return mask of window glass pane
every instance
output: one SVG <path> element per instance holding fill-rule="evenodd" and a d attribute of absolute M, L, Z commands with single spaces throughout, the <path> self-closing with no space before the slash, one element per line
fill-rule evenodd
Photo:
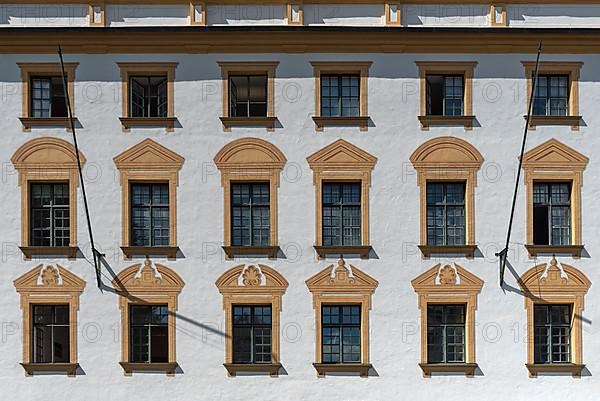
<path fill-rule="evenodd" d="M 323 245 L 330 245 L 339 246 L 346 245 L 361 245 L 361 183 L 323 183 L 322 192 L 322 203 Z"/>
<path fill-rule="evenodd" d="M 570 363 L 571 359 L 570 352 L 571 322 L 572 318 L 571 305 L 536 304 L 534 307 L 534 359 L 535 363 Z"/>
<path fill-rule="evenodd" d="M 32 305 L 32 312 L 33 316 L 32 325 L 32 339 L 33 361 L 36 363 L 68 363 L 70 360 L 70 340 L 69 309 L 69 305 Z"/>
<path fill-rule="evenodd" d="M 361 305 L 322 305 L 321 311 L 322 331 L 322 357 L 323 363 L 361 363 L 361 323 L 360 319 L 361 309 Z"/>
<path fill-rule="evenodd" d="M 130 78 L 130 93 L 129 108 L 132 117 L 167 117 L 167 76 L 135 76 Z"/>
<path fill-rule="evenodd" d="M 426 206 L 427 238 L 428 245 L 442 246 L 443 245 L 464 245 L 466 241 L 465 190 L 465 182 L 428 182 L 426 185 Z"/>
<path fill-rule="evenodd" d="M 360 116 L 360 75 L 329 75 L 321 75 L 321 115 L 327 117 Z"/>
<path fill-rule="evenodd" d="M 461 363 L 465 361 L 465 313 L 466 309 L 464 304 L 427 304 L 427 337 L 428 363 Z"/>
<path fill-rule="evenodd" d="M 31 236 L 30 241 L 33 246 L 69 246 L 70 240 L 70 233 L 69 194 L 68 184 L 59 183 L 45 184 L 33 183 L 30 187 L 30 230 Z"/>
<path fill-rule="evenodd" d="M 148 184 L 133 184 L 131 187 L 131 204 L 132 242 L 134 246 L 169 246 L 170 230 L 169 193 L 168 184 L 162 184 L 150 183 Z"/>
<path fill-rule="evenodd" d="M 231 214 L 232 246 L 268 246 L 270 243 L 270 194 L 269 183 L 235 183 L 231 185 Z"/>
<path fill-rule="evenodd" d="M 271 346 L 272 342 L 271 335 L 272 329 L 271 325 L 272 319 L 271 315 L 272 311 L 270 305 L 237 305 L 232 308 L 233 318 L 233 357 L 234 363 L 271 363 Z"/>

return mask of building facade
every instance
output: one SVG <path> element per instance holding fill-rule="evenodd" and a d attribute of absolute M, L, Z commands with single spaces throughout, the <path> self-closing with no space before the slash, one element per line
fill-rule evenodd
<path fill-rule="evenodd" d="M 598 301 L 595 251 L 600 249 L 596 229 L 598 137 L 600 1 L 507 1 L 495 4 L 477 1 L 266 1 L 110 0 L 94 2 L 29 0 L 20 2 L 0 1 L 0 62 L 2 191 L 2 337 L 0 359 L 3 397 L 15 400 L 74 398 L 168 400 L 240 399 L 299 400 L 487 399 L 597 399 L 600 345 L 595 322 Z M 529 120 L 529 131 L 522 163 L 504 283 L 500 286 L 497 253 L 504 248 L 524 129 Z M 95 247 L 103 254 L 95 271 L 81 185 L 85 187 Z M 72 108 L 79 153 L 74 146 L 68 108 Z M 536 55 L 541 42 L 542 50 L 536 81 Z M 60 44 L 64 58 L 64 81 L 58 51 Z"/>

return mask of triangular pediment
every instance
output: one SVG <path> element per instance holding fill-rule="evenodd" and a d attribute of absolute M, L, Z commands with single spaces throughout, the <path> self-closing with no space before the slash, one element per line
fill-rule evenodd
<path fill-rule="evenodd" d="M 33 139 L 20 146 L 10 160 L 17 169 L 27 168 L 44 167 L 44 166 L 56 168 L 77 168 L 77 160 L 75 148 L 72 144 L 60 138 L 48 137 L 42 137 Z M 80 160 L 83 165 L 86 160 L 80 151 Z"/>
<path fill-rule="evenodd" d="M 215 163 L 219 169 L 226 168 L 261 167 L 282 169 L 286 161 L 284 154 L 274 145 L 267 141 L 257 138 L 248 137 L 235 140 L 225 145 L 217 154 L 214 159 Z"/>
<path fill-rule="evenodd" d="M 147 258 L 143 263 L 139 263 L 131 266 L 121 271 L 113 281 L 114 288 L 120 291 L 128 293 L 138 293 L 142 292 L 147 293 L 174 292 L 179 293 L 185 284 L 181 277 L 173 270 L 165 266 L 158 263 L 154 264 Z"/>
<path fill-rule="evenodd" d="M 373 168 L 377 161 L 377 158 L 356 146 L 342 139 L 339 139 L 306 158 L 311 168 L 320 167 L 340 168 L 356 166 Z"/>
<path fill-rule="evenodd" d="M 306 281 L 306 285 L 312 293 L 341 293 L 348 292 L 373 293 L 379 284 L 377 280 L 350 264 L 345 264 L 347 263 L 341 258 L 336 265 L 332 264 L 310 278 Z"/>
<path fill-rule="evenodd" d="M 66 293 L 70 292 L 81 293 L 87 284 L 84 280 L 60 265 L 48 265 L 40 264 L 18 278 L 13 283 L 18 293 Z"/>
<path fill-rule="evenodd" d="M 412 285 L 416 293 L 429 293 L 433 292 L 440 293 L 446 293 L 465 292 L 478 293 L 482 288 L 484 281 L 456 263 L 454 266 L 448 265 L 437 264 L 411 281 Z"/>
<path fill-rule="evenodd" d="M 184 162 L 184 158 L 178 154 L 151 139 L 146 139 L 130 148 L 117 156 L 113 159 L 118 169 L 137 168 L 154 168 L 175 169 L 179 170 Z"/>
<path fill-rule="evenodd" d="M 454 166 L 466 168 L 479 168 L 484 159 L 480 152 L 471 144 L 461 139 L 447 136 L 432 139 L 424 143 L 417 148 L 409 158 L 415 168 Z"/>
<path fill-rule="evenodd" d="M 262 293 L 269 294 L 284 293 L 289 284 L 288 281 L 278 272 L 274 269 L 268 266 L 262 264 L 254 265 L 247 265 L 241 264 L 230 269 L 221 275 L 217 280 L 215 284 L 221 293 Z"/>
<path fill-rule="evenodd" d="M 523 168 L 544 168 L 548 169 L 552 168 L 561 169 L 569 168 L 573 170 L 583 170 L 586 166 L 589 160 L 588 158 L 574 149 L 564 144 L 553 138 L 526 152 L 523 157 Z"/>
<path fill-rule="evenodd" d="M 522 290 L 527 294 L 533 294 L 540 296 L 554 294 L 564 294 L 585 293 L 591 285 L 591 282 L 584 273 L 572 266 L 562 263 L 560 265 L 554 257 L 548 264 L 542 264 L 534 266 L 523 274 L 519 280 L 519 284 Z"/>

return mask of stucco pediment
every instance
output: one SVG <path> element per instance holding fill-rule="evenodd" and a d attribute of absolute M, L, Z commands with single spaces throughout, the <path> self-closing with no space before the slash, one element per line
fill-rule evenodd
<path fill-rule="evenodd" d="M 46 293 L 53 292 L 66 293 L 70 292 L 81 293 L 85 287 L 86 282 L 76 275 L 58 264 L 54 266 L 40 264 L 18 278 L 13 282 L 15 287 L 19 293 Z"/>
<path fill-rule="evenodd" d="M 416 293 L 426 293 L 437 292 L 442 293 L 465 292 L 473 292 L 478 293 L 483 286 L 484 281 L 456 263 L 454 266 L 448 265 L 437 264 L 411 281 L 412 285 Z"/>
<path fill-rule="evenodd" d="M 542 264 L 534 266 L 523 274 L 519 283 L 520 287 L 524 292 L 539 295 L 586 293 L 591 285 L 591 282 L 584 273 L 572 266 L 562 263 L 559 265 L 554 257 L 548 264 Z"/>
<path fill-rule="evenodd" d="M 152 292 L 175 292 L 179 293 L 185 284 L 181 277 L 173 270 L 161 264 L 154 264 L 147 258 L 143 263 L 139 263 L 131 266 L 121 271 L 113 281 L 114 288 L 124 292 Z"/>
<path fill-rule="evenodd" d="M 179 170 L 183 164 L 184 158 L 178 154 L 151 139 L 146 139 L 130 148 L 117 156 L 113 159 L 118 169 L 136 168 L 171 169 Z"/>
<path fill-rule="evenodd" d="M 215 284 L 221 293 L 266 293 L 271 294 L 284 292 L 289 284 L 285 278 L 281 274 L 271 267 L 262 264 L 254 265 L 247 265 L 241 264 L 230 269 L 221 275 L 217 280 Z"/>
<path fill-rule="evenodd" d="M 562 143 L 555 139 L 551 139 L 526 152 L 523 157 L 523 169 L 533 168 L 558 169 L 583 170 L 586 166 L 589 160 L 588 158 L 574 149 Z"/>
<path fill-rule="evenodd" d="M 378 285 L 378 281 L 354 266 L 346 263 L 343 259 L 340 259 L 337 265 L 330 265 L 306 281 L 306 285 L 312 293 L 341 293 L 348 292 L 373 293 Z"/>
<path fill-rule="evenodd" d="M 57 168 L 77 168 L 77 161 L 75 147 L 70 143 L 60 138 L 48 137 L 41 137 L 29 141 L 20 146 L 10 160 L 17 169 L 41 167 L 44 166 L 51 166 Z M 80 151 L 80 160 L 83 165 L 86 160 Z"/>
<path fill-rule="evenodd" d="M 256 138 L 243 138 L 233 141 L 224 146 L 217 154 L 214 159 L 216 164 L 219 169 L 225 168 L 248 167 L 282 168 L 286 162 L 284 154 L 274 145 L 264 140 Z"/>
<path fill-rule="evenodd" d="M 348 142 L 342 139 L 339 139 L 306 158 L 311 168 L 319 167 L 328 168 L 341 168 L 355 166 L 366 167 L 373 169 L 378 159 L 367 152 Z"/>
<path fill-rule="evenodd" d="M 484 159 L 480 152 L 471 144 L 461 139 L 447 136 L 432 139 L 424 143 L 416 149 L 410 157 L 410 160 L 415 168 L 441 167 L 454 165 L 459 166 L 464 169 L 469 168 L 479 168 Z"/>

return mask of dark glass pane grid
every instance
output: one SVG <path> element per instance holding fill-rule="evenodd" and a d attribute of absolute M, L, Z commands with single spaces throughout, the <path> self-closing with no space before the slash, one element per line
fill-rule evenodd
<path fill-rule="evenodd" d="M 464 80 L 462 75 L 426 75 L 426 89 L 427 91 L 426 102 L 427 115 L 461 116 L 464 115 Z"/>
<path fill-rule="evenodd" d="M 70 240 L 69 195 L 69 184 L 65 183 L 59 183 L 43 184 L 35 183 L 30 185 L 30 219 L 31 241 L 31 246 L 43 246 L 64 247 L 69 246 Z"/>
<path fill-rule="evenodd" d="M 130 305 L 130 362 L 137 363 L 164 363 L 168 362 L 168 325 L 169 321 L 167 305 Z"/>
<path fill-rule="evenodd" d="M 243 76 L 229 76 L 230 100 L 230 117 L 267 117 L 267 94 L 268 90 L 267 85 L 268 79 L 267 75 L 247 75 Z"/>
<path fill-rule="evenodd" d="M 571 305 L 551 305 L 547 304 L 543 305 L 534 305 L 534 362 L 542 364 L 557 363 L 571 363 L 570 343 L 571 323 L 572 318 Z"/>
<path fill-rule="evenodd" d="M 571 195 L 571 187 L 570 183 L 549 183 L 535 182 L 533 189 L 533 216 L 534 236 L 533 240 L 535 245 L 571 245 L 571 207 L 570 203 Z"/>
<path fill-rule="evenodd" d="M 427 237 L 427 244 L 436 246 L 455 245 L 462 245 L 466 244 L 465 237 L 465 184 L 458 182 L 428 182 L 426 188 L 426 205 Z"/>
<path fill-rule="evenodd" d="M 31 117 L 38 118 L 61 117 L 68 117 L 64 94 L 63 81 L 61 76 L 56 77 L 32 77 L 30 81 L 31 88 L 30 99 L 30 111 Z"/>
<path fill-rule="evenodd" d="M 465 305 L 459 304 L 428 304 L 427 309 L 427 347 L 428 363 L 463 363 L 465 360 Z"/>
<path fill-rule="evenodd" d="M 322 340 L 322 363 L 361 363 L 361 305 L 323 305 L 321 310 Z"/>
<path fill-rule="evenodd" d="M 360 116 L 360 75 L 321 75 L 321 116 L 330 117 Z"/>
<path fill-rule="evenodd" d="M 130 109 L 131 117 L 167 117 L 168 109 L 167 84 L 167 78 L 163 76 L 150 77 L 146 76 L 136 76 L 130 78 Z"/>
<path fill-rule="evenodd" d="M 361 245 L 361 183 L 323 183 L 322 192 L 322 229 L 323 245 L 328 246 L 354 246 Z"/>
<path fill-rule="evenodd" d="M 135 246 L 169 246 L 169 191 L 168 184 L 132 184 L 131 189 L 131 194 L 132 244 Z"/>
<path fill-rule="evenodd" d="M 569 91 L 569 77 L 566 75 L 539 75 L 537 80 L 533 102 L 533 115 L 544 116 L 564 116 L 568 115 Z"/>
<path fill-rule="evenodd" d="M 232 241 L 232 246 L 268 246 L 270 238 L 270 192 L 269 183 L 235 183 L 231 185 L 231 219 Z"/>
<path fill-rule="evenodd" d="M 32 327 L 33 335 L 32 339 L 33 359 L 34 363 L 70 363 L 70 341 L 69 318 L 69 305 L 32 305 L 33 320 Z"/>
<path fill-rule="evenodd" d="M 270 305 L 233 305 L 233 363 L 272 363 L 272 310 Z"/>

